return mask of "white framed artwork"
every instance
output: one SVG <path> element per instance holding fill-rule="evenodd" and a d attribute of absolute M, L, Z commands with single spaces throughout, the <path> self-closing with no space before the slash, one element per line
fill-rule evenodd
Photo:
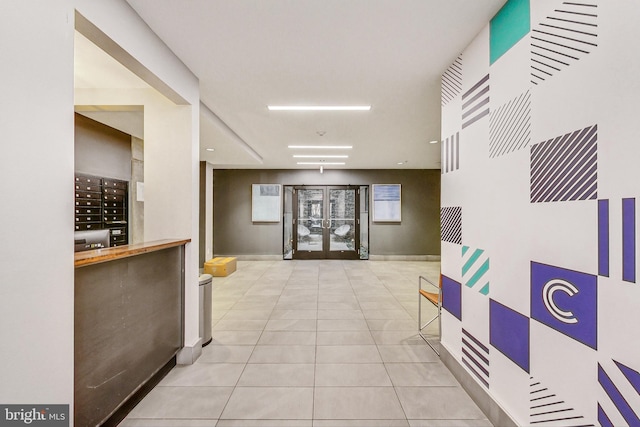
<path fill-rule="evenodd" d="M 282 204 L 281 199 L 281 184 L 252 184 L 252 222 L 280 222 L 281 218 L 281 208 Z"/>
<path fill-rule="evenodd" d="M 401 184 L 372 184 L 372 192 L 373 222 L 401 222 Z"/>

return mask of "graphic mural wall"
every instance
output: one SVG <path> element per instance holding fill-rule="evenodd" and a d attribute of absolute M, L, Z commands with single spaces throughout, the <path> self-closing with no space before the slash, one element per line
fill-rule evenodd
<path fill-rule="evenodd" d="M 637 279 L 638 255 L 637 200 L 640 195 L 640 125 L 636 117 L 640 86 L 640 2 L 632 0 L 603 1 L 510 0 L 455 60 L 442 76 L 442 187 L 441 216 L 443 292 L 443 344 L 519 425 L 562 426 L 640 426 L 640 284 Z"/>

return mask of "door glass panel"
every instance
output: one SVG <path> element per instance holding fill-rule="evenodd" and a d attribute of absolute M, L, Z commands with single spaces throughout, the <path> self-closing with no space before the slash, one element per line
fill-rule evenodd
<path fill-rule="evenodd" d="M 356 205 L 356 189 L 331 189 L 329 196 L 330 200 L 329 205 L 329 220 L 330 242 L 329 249 L 332 251 L 356 251 L 355 245 L 356 215 L 355 209 Z"/>
<path fill-rule="evenodd" d="M 323 251 L 324 199 L 324 191 L 321 189 L 300 189 L 298 192 L 298 211 L 297 234 L 297 251 Z"/>

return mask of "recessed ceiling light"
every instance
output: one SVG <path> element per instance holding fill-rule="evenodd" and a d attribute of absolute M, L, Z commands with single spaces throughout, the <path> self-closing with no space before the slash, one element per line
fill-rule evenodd
<path fill-rule="evenodd" d="M 440 141 L 436 140 L 432 140 L 428 142 L 431 144 L 436 144 Z"/>
<path fill-rule="evenodd" d="M 318 145 L 289 145 L 288 148 L 295 149 L 350 149 L 353 147 L 351 146 L 346 146 L 348 145 L 340 146 Z"/>
<path fill-rule="evenodd" d="M 212 152 L 216 150 L 213 148 L 208 148 L 207 147 L 206 151 Z"/>
<path fill-rule="evenodd" d="M 267 107 L 269 111 L 368 111 L 372 108 L 370 105 L 340 106 L 271 106 L 271 105 Z"/>
<path fill-rule="evenodd" d="M 346 155 L 293 155 L 294 158 L 347 158 L 350 156 Z"/>
<path fill-rule="evenodd" d="M 345 165 L 345 162 L 297 162 L 298 165 L 325 165 L 323 166 L 330 165 Z"/>

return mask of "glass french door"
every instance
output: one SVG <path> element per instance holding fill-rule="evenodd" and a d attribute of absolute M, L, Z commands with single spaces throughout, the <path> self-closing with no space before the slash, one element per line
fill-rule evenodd
<path fill-rule="evenodd" d="M 359 211 L 359 187 L 346 186 L 314 187 L 294 187 L 293 228 L 293 259 L 359 259 L 360 236 L 359 227 L 359 221 L 356 215 Z"/>

